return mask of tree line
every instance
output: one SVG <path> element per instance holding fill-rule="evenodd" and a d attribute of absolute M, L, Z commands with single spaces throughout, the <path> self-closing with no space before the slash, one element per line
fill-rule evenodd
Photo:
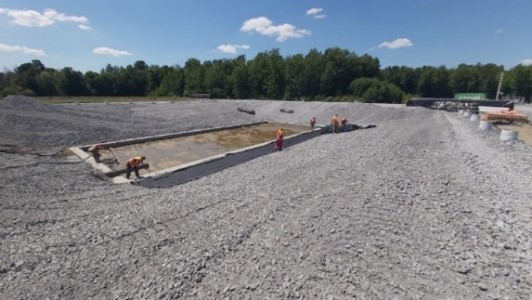
<path fill-rule="evenodd" d="M 259 53 L 249 61 L 242 55 L 232 59 L 217 59 L 202 62 L 195 58 L 189 58 L 183 66 L 149 65 L 141 60 L 125 67 L 108 65 L 99 72 L 90 71 L 83 73 L 68 66 L 60 70 L 45 67 L 39 59 L 22 64 L 14 69 L 0 72 L 0 93 L 2 97 L 13 94 L 22 94 L 31 96 L 130 96 L 169 97 L 187 97 L 194 94 L 210 94 L 211 98 L 230 99 L 268 99 L 338 101 L 354 101 L 388 103 L 400 103 L 415 97 L 452 98 L 455 93 L 485 93 L 490 100 L 496 97 L 500 76 L 504 71 L 504 79 L 501 91 L 506 95 L 522 96 L 529 102 L 532 95 L 532 66 L 517 65 L 506 72 L 503 66 L 494 64 L 461 64 L 455 68 L 426 66 L 414 68 L 405 66 L 392 66 L 381 69 L 379 59 L 366 54 L 360 55 L 337 47 L 319 51 L 313 48 L 305 55 L 299 54 L 282 57 L 278 48 Z"/>

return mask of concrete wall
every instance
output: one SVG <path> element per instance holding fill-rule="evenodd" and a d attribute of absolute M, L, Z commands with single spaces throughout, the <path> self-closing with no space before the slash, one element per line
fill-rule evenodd
<path fill-rule="evenodd" d="M 164 188 L 173 186 L 188 182 L 223 170 L 230 167 L 249 161 L 258 157 L 266 155 L 273 152 L 274 146 L 273 142 L 268 142 L 262 144 L 233 152 L 230 152 L 223 155 L 217 156 L 211 159 L 207 159 L 194 165 L 157 176 L 149 177 L 141 181 L 133 182 L 134 184 L 150 188 Z M 320 131 L 316 130 L 312 132 L 307 132 L 285 138 L 283 146 L 284 149 L 297 144 L 303 142 L 320 135 Z M 282 150 L 279 154 L 282 155 Z"/>

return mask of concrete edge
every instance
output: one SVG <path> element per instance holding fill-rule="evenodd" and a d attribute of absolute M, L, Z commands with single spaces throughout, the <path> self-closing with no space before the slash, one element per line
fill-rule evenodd
<path fill-rule="evenodd" d="M 89 164 L 95 169 L 103 173 L 111 172 L 112 171 L 109 167 L 102 163 L 97 163 L 93 157 L 79 147 L 70 147 L 69 150 L 71 151 L 83 161 L 87 162 Z"/>
<path fill-rule="evenodd" d="M 98 143 L 105 148 L 119 147 L 132 144 L 142 143 L 160 140 L 179 137 L 212 132 L 230 129 L 242 127 L 245 127 L 269 123 L 265 121 L 257 122 L 243 124 L 226 126 L 220 127 L 216 127 L 205 129 L 201 129 L 183 132 L 167 134 L 151 136 L 124 140 L 110 142 Z M 90 148 L 92 144 L 90 145 L 84 145 L 76 148 L 86 151 Z"/>

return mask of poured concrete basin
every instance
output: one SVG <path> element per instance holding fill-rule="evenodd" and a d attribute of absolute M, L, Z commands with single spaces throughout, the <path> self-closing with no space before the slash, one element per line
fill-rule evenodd
<path fill-rule="evenodd" d="M 147 187 L 167 187 L 179 184 L 208 175 L 272 152 L 275 137 L 275 133 L 278 128 L 283 128 L 285 135 L 284 148 L 303 142 L 320 134 L 320 129 L 310 131 L 307 126 L 266 122 L 254 123 L 204 129 L 124 140 L 100 143 L 103 147 L 99 164 L 87 151 L 91 145 L 69 148 L 70 152 L 74 154 L 84 161 L 92 165 L 102 179 L 108 179 L 115 183 L 125 183 L 129 182 Z M 140 167 L 150 169 L 141 171 L 142 181 L 131 181 L 122 176 L 126 171 L 126 163 L 128 159 L 135 156 L 146 156 L 146 162 Z"/>
<path fill-rule="evenodd" d="M 264 123 L 262 124 L 254 125 L 203 133 L 142 143 L 133 144 L 111 148 L 113 153 L 119 161 L 118 169 L 124 167 L 129 158 L 135 156 L 146 156 L 146 161 L 150 166 L 150 172 L 156 172 L 184 164 L 204 159 L 213 156 L 235 150 L 249 147 L 255 145 L 274 140 L 275 136 L 275 131 L 279 128 L 283 128 L 286 137 L 301 133 L 309 130 L 307 126 L 273 123 Z M 103 152 L 103 157 L 110 157 L 111 153 Z"/>

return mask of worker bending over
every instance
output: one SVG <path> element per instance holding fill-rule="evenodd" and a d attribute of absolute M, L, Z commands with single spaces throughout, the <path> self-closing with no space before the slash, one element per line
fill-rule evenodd
<path fill-rule="evenodd" d="M 100 158 L 101 156 L 100 152 L 103 148 L 101 145 L 97 144 L 96 144 L 92 146 L 88 149 L 88 152 L 90 152 L 94 158 L 96 162 L 100 162 Z"/>
<path fill-rule="evenodd" d="M 138 157 L 133 157 L 128 160 L 126 165 L 127 169 L 126 178 L 129 179 L 131 174 L 131 171 L 134 171 L 137 178 L 141 178 L 138 171 L 139 170 L 139 166 L 143 163 L 146 158 L 145 156 L 142 156 Z"/>
<path fill-rule="evenodd" d="M 346 131 L 347 119 L 344 117 L 341 118 L 342 132 L 345 132 Z"/>

